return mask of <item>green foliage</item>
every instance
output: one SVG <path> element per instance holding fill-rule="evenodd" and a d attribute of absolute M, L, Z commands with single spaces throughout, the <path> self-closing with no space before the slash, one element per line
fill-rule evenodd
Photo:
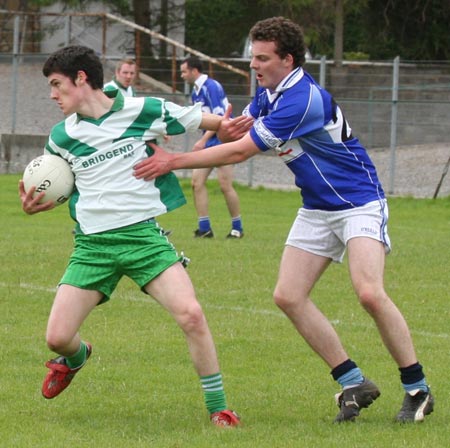
<path fill-rule="evenodd" d="M 363 22 L 366 26 L 369 38 L 366 42 L 367 51 L 371 54 L 372 58 L 390 58 L 399 55 L 404 59 L 415 60 L 448 60 L 450 56 L 450 49 L 448 35 L 448 26 L 450 19 L 450 2 L 438 0 L 420 0 L 413 2 L 406 0 L 398 0 L 394 2 L 387 0 L 380 1 L 374 0 L 369 2 L 368 9 Z"/>
<path fill-rule="evenodd" d="M 242 2 L 238 0 L 217 0 L 213 2 L 206 2 L 199 0 L 186 0 L 186 41 L 188 45 L 208 54 L 223 57 L 228 57 L 234 53 L 241 53 L 244 41 L 250 29 L 256 21 L 269 17 L 281 15 L 292 19 L 300 24 L 304 30 L 306 43 L 316 52 L 326 53 L 332 48 L 333 36 L 333 0 L 260 0 L 253 2 Z"/>
<path fill-rule="evenodd" d="M 344 52 L 344 58 L 345 60 L 354 61 L 364 61 L 369 59 L 369 55 L 366 53 L 354 51 L 355 52 Z"/>
<path fill-rule="evenodd" d="M 450 47 L 448 43 L 448 24 L 450 20 L 450 2 L 439 0 L 418 0 L 412 3 L 408 0 L 393 1 L 389 0 L 345 0 L 344 5 L 344 51 L 352 53 L 359 52 L 368 54 L 371 59 L 391 59 L 399 54 L 403 59 L 416 60 L 450 60 Z M 259 0 L 252 2 L 240 2 L 236 0 L 216 0 L 212 3 L 198 0 L 186 0 L 186 40 L 189 45 L 211 55 L 225 57 L 242 50 L 242 44 L 250 28 L 257 20 L 282 14 L 300 24 L 304 31 L 306 41 L 312 54 L 316 56 L 323 55 L 333 57 L 335 17 L 335 0 Z"/>
<path fill-rule="evenodd" d="M 62 396 L 46 402 L 39 393 L 46 370 L 43 364 L 51 355 L 45 345 L 46 322 L 57 284 L 72 248 L 72 223 L 64 205 L 49 212 L 29 217 L 22 212 L 17 194 L 18 176 L 2 175 L 0 181 L 2 196 L 2 231 L 0 235 L 1 272 L 0 277 L 0 338 L 2 342 L 0 376 L 2 447 L 36 448 L 65 445 L 86 448 L 171 447 L 195 448 L 352 447 L 380 448 L 385 446 L 446 448 L 450 439 L 447 350 L 449 335 L 448 238 L 450 199 L 422 200 L 395 198 L 390 199 L 390 233 L 395 249 L 387 259 L 386 287 L 409 322 L 416 348 L 436 398 L 436 410 L 422 425 L 398 425 L 392 420 L 403 400 L 396 367 L 383 347 L 372 319 L 358 306 L 349 282 L 346 264 L 331 266 L 313 293 L 313 299 L 335 325 L 352 357 L 381 389 L 382 397 L 353 424 L 335 425 L 331 422 L 338 411 L 332 396 L 338 390 L 322 361 L 312 352 L 273 303 L 272 296 L 284 241 L 299 204 L 299 193 L 239 187 L 246 237 L 237 241 L 224 239 L 229 229 L 229 218 L 218 183 L 209 182 L 211 212 L 216 238 L 212 240 L 196 240 L 191 236 L 196 223 L 189 182 L 182 182 L 189 204 L 159 219 L 163 226 L 174 230 L 170 240 L 193 260 L 188 269 L 216 340 L 229 404 L 243 416 L 243 427 L 225 432 L 209 425 L 198 380 L 193 370 L 182 334 L 168 314 L 124 278 L 109 303 L 95 309 L 82 328 L 82 335 L 94 344 L 93 356 Z"/>
<path fill-rule="evenodd" d="M 439 0 L 417 0 L 413 2 L 409 0 L 344 0 L 344 29 L 343 44 L 344 52 L 368 54 L 371 60 L 390 59 L 398 55 L 407 60 L 450 60 L 450 47 L 448 43 L 448 25 L 450 21 L 450 2 Z M 305 40 L 312 54 L 317 57 L 324 55 L 330 58 L 334 53 L 335 11 L 335 0 L 256 0 L 248 3 L 238 0 L 216 0 L 207 2 L 202 0 L 185 0 L 185 14 L 186 44 L 204 53 L 217 57 L 226 57 L 235 56 L 242 53 L 243 44 L 251 27 L 257 20 L 282 14 L 300 24 L 304 30 Z M 143 26 L 160 27 L 161 32 L 166 32 L 169 22 L 173 24 L 177 23 L 177 18 L 182 16 L 180 7 L 167 0 L 161 0 L 160 4 L 151 11 L 145 3 L 138 0 L 101 0 L 116 12 L 129 17 L 134 14 L 135 22 Z M 84 10 L 88 4 L 88 0 L 62 0 L 63 10 Z M 23 11 L 31 7 L 48 6 L 54 4 L 57 0 L 26 0 L 19 3 Z M 152 50 L 148 45 L 143 56 L 150 55 Z"/>
<path fill-rule="evenodd" d="M 204 53 L 212 55 L 216 57 L 229 57 L 233 51 L 239 48 L 248 33 L 250 19 L 248 17 L 249 13 L 249 9 L 246 3 L 238 0 L 216 1 L 206 2 L 202 0 L 186 0 L 186 12 L 185 27 L 186 31 L 185 44 Z"/>

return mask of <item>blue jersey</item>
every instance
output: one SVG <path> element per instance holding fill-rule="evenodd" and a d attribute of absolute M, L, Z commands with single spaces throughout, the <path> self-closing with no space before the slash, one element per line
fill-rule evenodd
<path fill-rule="evenodd" d="M 229 103 L 224 90 L 220 83 L 204 74 L 202 74 L 197 80 L 191 96 L 193 103 L 201 103 L 202 107 L 202 112 L 220 115 L 224 115 L 226 109 Z M 206 142 L 205 148 L 221 144 L 221 142 L 215 135 Z"/>
<path fill-rule="evenodd" d="M 252 103 L 248 105 L 244 113 L 255 118 L 255 122 L 250 132 L 251 137 L 260 150 L 274 149 L 294 174 L 296 185 L 300 188 L 303 199 L 303 206 L 308 209 L 332 210 L 343 210 L 361 206 L 371 201 L 383 199 L 385 197 L 373 163 L 358 139 L 352 136 L 352 132 L 339 107 L 328 92 L 320 87 L 311 76 L 299 67 L 288 75 L 280 84 L 274 93 L 262 88 L 258 89 Z"/>

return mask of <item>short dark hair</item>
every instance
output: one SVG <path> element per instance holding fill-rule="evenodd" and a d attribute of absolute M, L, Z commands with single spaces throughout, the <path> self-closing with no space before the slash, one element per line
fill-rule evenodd
<path fill-rule="evenodd" d="M 183 62 L 187 64 L 188 68 L 193 69 L 195 68 L 196 69 L 201 73 L 203 72 L 203 66 L 202 62 L 200 58 L 196 56 L 189 56 L 184 59 Z"/>
<path fill-rule="evenodd" d="M 45 77 L 47 77 L 54 73 L 58 73 L 66 76 L 70 78 L 74 84 L 80 70 L 85 72 L 87 77 L 87 83 L 94 89 L 102 89 L 104 76 L 102 63 L 94 51 L 90 48 L 83 46 L 78 46 L 74 45 L 65 47 L 55 52 L 49 56 L 44 65 L 42 70 Z"/>
<path fill-rule="evenodd" d="M 274 42 L 276 46 L 276 52 L 280 58 L 284 58 L 290 53 L 293 58 L 295 66 L 302 66 L 305 61 L 305 54 L 306 50 L 303 33 L 301 27 L 297 24 L 286 18 L 280 16 L 266 19 L 257 22 L 251 29 L 249 34 L 251 41 L 259 41 Z"/>

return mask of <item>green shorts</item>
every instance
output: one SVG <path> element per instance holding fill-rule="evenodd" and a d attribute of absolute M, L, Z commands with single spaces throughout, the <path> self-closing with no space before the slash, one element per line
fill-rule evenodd
<path fill-rule="evenodd" d="M 68 284 L 83 289 L 100 291 L 104 296 L 100 303 L 107 302 L 122 276 L 127 276 L 137 283 L 142 290 L 151 281 L 169 267 L 182 259 L 154 220 L 144 222 L 100 233 L 88 235 L 80 234 L 75 234 L 75 246 L 67 268 L 59 284 Z"/>

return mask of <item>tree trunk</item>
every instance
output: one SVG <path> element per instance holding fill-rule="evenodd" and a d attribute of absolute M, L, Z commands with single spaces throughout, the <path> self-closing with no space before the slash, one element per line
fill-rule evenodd
<path fill-rule="evenodd" d="M 152 45 L 150 36 L 137 31 L 135 32 L 140 34 L 135 40 L 137 44 L 135 49 L 136 55 L 136 59 L 139 64 L 141 69 L 148 67 L 150 62 L 148 58 L 152 56 Z M 133 0 L 133 10 L 135 23 L 146 28 L 150 28 L 150 23 L 151 13 L 149 1 Z"/>
<path fill-rule="evenodd" d="M 344 22 L 344 6 L 343 4 L 344 0 L 335 0 L 335 24 L 334 47 L 334 59 L 336 67 L 341 67 L 343 58 L 343 44 Z"/>

